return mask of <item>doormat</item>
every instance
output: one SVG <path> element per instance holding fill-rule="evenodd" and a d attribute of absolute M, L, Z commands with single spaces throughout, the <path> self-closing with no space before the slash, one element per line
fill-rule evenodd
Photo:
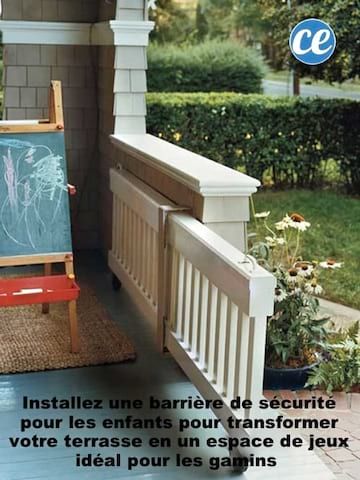
<path fill-rule="evenodd" d="M 78 303 L 78 313 L 80 352 L 76 354 L 70 353 L 70 341 L 67 303 L 50 304 L 50 314 L 41 314 L 41 305 L 4 308 L 0 308 L 0 374 L 16 373 L 38 371 L 61 369 L 123 362 L 135 359 L 135 350 L 130 340 L 109 317 L 106 311 L 97 299 L 94 292 L 88 287 L 82 287 Z"/>

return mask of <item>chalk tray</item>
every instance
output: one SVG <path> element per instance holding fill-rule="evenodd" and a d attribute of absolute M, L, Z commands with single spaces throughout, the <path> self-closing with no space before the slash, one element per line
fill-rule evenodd
<path fill-rule="evenodd" d="M 0 279 L 0 307 L 5 307 L 25 305 L 49 303 L 66 302 L 77 299 L 79 295 L 80 289 L 74 280 L 65 275 L 54 275 L 52 276 L 43 276 L 19 278 L 6 278 Z"/>

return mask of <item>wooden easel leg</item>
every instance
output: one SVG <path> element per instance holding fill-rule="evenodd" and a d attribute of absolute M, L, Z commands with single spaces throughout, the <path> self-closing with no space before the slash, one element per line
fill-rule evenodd
<path fill-rule="evenodd" d="M 78 353 L 79 349 L 78 323 L 77 320 L 77 305 L 75 300 L 69 301 L 69 322 L 70 328 L 71 350 L 72 353 Z M 65 267 L 66 275 L 70 278 L 74 278 L 74 268 L 73 264 L 72 260 L 65 263 Z"/>
<path fill-rule="evenodd" d="M 50 276 L 52 272 L 52 264 L 50 263 L 46 263 L 44 266 L 44 275 L 46 276 Z M 49 312 L 49 305 L 48 303 L 44 303 L 43 305 L 42 303 L 42 313 L 44 314 L 48 314 Z"/>
<path fill-rule="evenodd" d="M 74 300 L 73 300 L 69 302 L 69 320 L 70 330 L 71 348 L 71 352 L 74 353 L 78 353 L 79 351 L 79 342 L 78 329 L 76 301 Z"/>

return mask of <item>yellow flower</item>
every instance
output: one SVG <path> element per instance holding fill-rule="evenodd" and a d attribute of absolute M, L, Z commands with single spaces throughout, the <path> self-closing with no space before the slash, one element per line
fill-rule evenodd
<path fill-rule="evenodd" d="M 174 133 L 173 137 L 177 142 L 181 140 L 182 136 L 181 133 L 177 132 L 175 133 Z"/>
<path fill-rule="evenodd" d="M 245 136 L 245 139 L 249 140 L 250 138 L 251 140 L 252 135 L 249 133 L 248 132 Z"/>
<path fill-rule="evenodd" d="M 161 138 L 163 137 L 163 134 L 161 132 L 157 135 Z"/>

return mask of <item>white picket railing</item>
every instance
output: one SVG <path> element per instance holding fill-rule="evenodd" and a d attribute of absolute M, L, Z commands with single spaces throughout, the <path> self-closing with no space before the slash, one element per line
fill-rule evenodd
<path fill-rule="evenodd" d="M 169 267 L 168 312 L 168 332 L 166 344 L 176 358 L 177 345 L 181 345 L 192 364 L 191 368 L 197 370 L 196 375 L 202 375 L 212 390 L 229 403 L 235 397 L 240 396 L 247 399 L 257 399 L 261 397 L 263 376 L 266 329 L 266 318 L 273 313 L 273 295 L 275 284 L 274 277 L 256 264 L 254 260 L 243 254 L 188 214 L 169 214 L 167 229 Z M 208 398 L 210 393 L 208 388 L 203 394 Z M 186 371 L 190 377 L 192 372 Z"/>
<path fill-rule="evenodd" d="M 158 326 L 159 280 L 161 264 L 159 255 L 163 249 L 159 250 L 159 232 L 161 232 L 161 215 L 159 215 L 162 205 L 172 207 L 171 203 L 164 197 L 156 192 L 132 175 L 124 171 L 118 171 L 113 168 L 110 172 L 110 186 L 113 193 L 113 214 L 112 247 L 108 257 L 109 265 L 111 269 L 133 297 L 136 304 L 140 307 L 155 333 L 157 333 Z"/>
<path fill-rule="evenodd" d="M 266 319 L 273 311 L 274 277 L 186 212 L 168 213 L 179 208 L 128 172 L 111 170 L 111 189 L 113 193 L 113 244 L 109 256 L 109 266 L 133 296 L 135 301 L 142 309 L 160 342 L 164 337 L 164 327 L 167 326 L 165 345 L 191 377 L 192 371 L 201 376 L 206 385 L 210 385 L 216 395 L 229 400 L 239 395 L 248 399 L 261 397 L 262 391 L 263 369 L 264 362 Z M 191 361 L 189 370 L 182 359 L 185 355 Z"/>
<path fill-rule="evenodd" d="M 157 207 L 153 208 L 152 198 L 148 198 L 146 202 L 142 202 L 146 192 L 136 190 L 136 185 L 130 183 L 125 174 L 117 176 L 117 180 L 112 174 L 112 189 L 115 194 L 113 198 L 113 244 L 112 252 L 128 273 L 135 285 L 141 289 L 151 305 L 156 307 L 157 297 L 157 244 L 158 226 Z M 143 208 L 148 206 L 148 212 Z"/>

